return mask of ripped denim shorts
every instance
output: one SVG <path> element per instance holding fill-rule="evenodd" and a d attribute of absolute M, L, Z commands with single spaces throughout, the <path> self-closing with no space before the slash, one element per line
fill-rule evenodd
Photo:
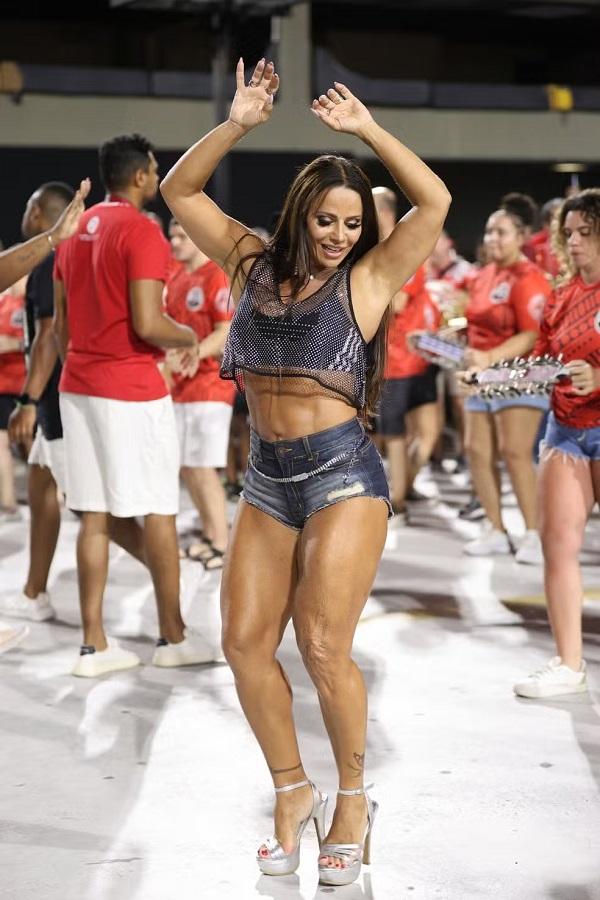
<path fill-rule="evenodd" d="M 300 530 L 312 514 L 336 503 L 354 497 L 372 497 L 384 501 L 388 507 L 388 517 L 392 515 L 388 485 L 380 455 L 358 419 L 354 419 L 323 431 L 292 440 L 265 441 L 255 432 L 251 430 L 249 463 L 242 495 L 244 500 L 291 528 Z"/>
<path fill-rule="evenodd" d="M 540 450 L 541 459 L 547 458 L 554 452 L 559 452 L 568 457 L 580 460 L 600 460 L 600 427 L 581 429 L 566 426 L 556 420 L 554 413 L 550 413 L 545 433 Z"/>

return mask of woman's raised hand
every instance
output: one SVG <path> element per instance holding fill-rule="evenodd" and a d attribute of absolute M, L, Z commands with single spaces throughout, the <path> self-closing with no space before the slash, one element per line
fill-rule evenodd
<path fill-rule="evenodd" d="M 344 85 L 338 82 L 334 82 L 335 88 L 331 88 L 312 103 L 311 111 L 332 130 L 358 135 L 363 127 L 373 121 L 371 114 L 365 105 Z"/>
<path fill-rule="evenodd" d="M 245 129 L 250 129 L 267 121 L 272 114 L 274 96 L 279 86 L 279 78 L 272 62 L 266 62 L 264 58 L 258 62 L 247 86 L 244 80 L 244 63 L 241 57 L 236 68 L 236 91 L 232 104 L 229 116 L 229 120 Z"/>

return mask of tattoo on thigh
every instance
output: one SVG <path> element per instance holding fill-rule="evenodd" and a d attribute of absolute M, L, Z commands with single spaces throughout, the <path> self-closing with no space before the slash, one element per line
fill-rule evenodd
<path fill-rule="evenodd" d="M 293 767 L 280 769 L 276 769 L 269 767 L 271 774 L 275 775 L 278 774 L 283 774 L 294 771 L 302 767 L 302 763 L 298 763 L 297 765 Z"/>
<path fill-rule="evenodd" d="M 356 777 L 362 776 L 364 768 L 364 758 L 365 754 L 353 753 L 353 762 L 348 764 L 349 767 Z"/>

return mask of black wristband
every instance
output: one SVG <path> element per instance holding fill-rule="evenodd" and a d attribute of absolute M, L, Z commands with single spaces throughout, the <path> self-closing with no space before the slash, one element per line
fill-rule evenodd
<path fill-rule="evenodd" d="M 38 407 L 40 401 L 33 399 L 28 393 L 22 393 L 17 399 L 18 405 L 23 406 L 33 406 Z"/>

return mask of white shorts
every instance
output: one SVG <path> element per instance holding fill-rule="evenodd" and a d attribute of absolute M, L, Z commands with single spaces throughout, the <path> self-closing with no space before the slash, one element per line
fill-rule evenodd
<path fill-rule="evenodd" d="M 57 439 L 49 441 L 45 438 L 39 425 L 28 458 L 28 464 L 44 467 L 49 469 L 60 491 L 64 494 L 66 490 L 66 468 L 64 439 Z"/>
<path fill-rule="evenodd" d="M 108 512 L 117 517 L 131 517 L 151 514 L 174 515 L 178 512 L 179 494 L 179 464 L 177 438 L 172 402 L 169 396 L 157 400 L 142 402 L 124 401 L 71 393 L 60 393 L 60 403 L 66 455 L 66 503 L 75 511 Z"/>
<path fill-rule="evenodd" d="M 207 401 L 205 402 L 196 402 L 174 403 L 175 414 L 180 452 L 180 465 L 188 467 L 221 468 L 226 467 L 230 427 L 233 409 L 230 403 Z"/>

